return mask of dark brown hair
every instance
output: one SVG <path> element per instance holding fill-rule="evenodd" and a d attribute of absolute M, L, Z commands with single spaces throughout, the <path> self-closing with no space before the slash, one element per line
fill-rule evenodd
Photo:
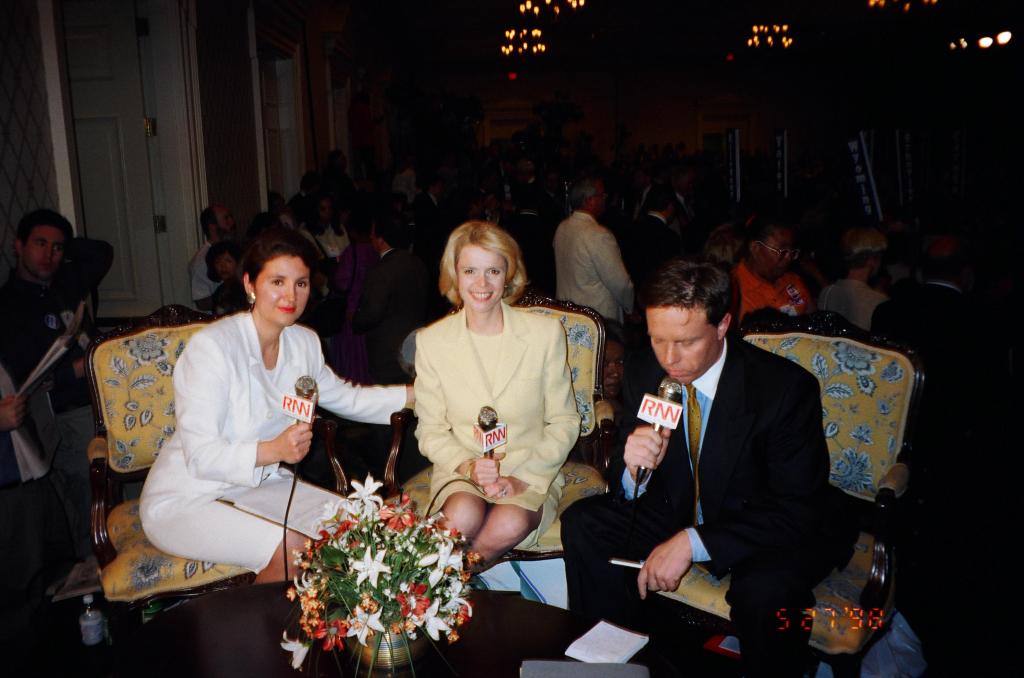
<path fill-rule="evenodd" d="M 250 281 L 255 282 L 266 263 L 275 258 L 282 256 L 292 256 L 300 258 L 306 267 L 311 271 L 315 270 L 318 257 L 318 252 L 312 243 L 296 231 L 282 228 L 272 228 L 264 231 L 249 244 L 244 253 L 241 266 L 243 273 L 248 275 Z"/>
<path fill-rule="evenodd" d="M 710 325 L 718 325 L 728 311 L 731 303 L 731 291 L 729 274 L 717 265 L 708 262 L 688 260 L 677 256 L 662 264 L 649 278 L 647 283 L 641 293 L 641 301 L 645 307 L 678 307 L 688 309 L 699 307 L 704 308 Z"/>

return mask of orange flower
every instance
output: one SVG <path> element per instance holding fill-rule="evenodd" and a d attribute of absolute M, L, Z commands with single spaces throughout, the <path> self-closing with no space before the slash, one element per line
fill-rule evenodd
<path fill-rule="evenodd" d="M 289 601 L 295 601 L 297 597 L 297 589 L 293 586 L 287 590 L 286 595 Z"/>
<path fill-rule="evenodd" d="M 457 629 L 451 629 L 448 633 L 447 638 L 448 644 L 455 643 L 459 639 L 459 635 Z"/>

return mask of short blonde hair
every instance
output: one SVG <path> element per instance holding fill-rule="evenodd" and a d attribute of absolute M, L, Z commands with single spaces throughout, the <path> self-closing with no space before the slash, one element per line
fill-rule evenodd
<path fill-rule="evenodd" d="M 507 268 L 503 300 L 511 304 L 521 297 L 528 282 L 526 271 L 520 247 L 508 232 L 494 224 L 483 221 L 468 221 L 454 230 L 449 237 L 440 264 L 439 290 L 455 307 L 460 307 L 463 303 L 458 291 L 456 264 L 460 253 L 465 246 L 474 245 L 498 254 L 505 260 Z"/>
<path fill-rule="evenodd" d="M 706 239 L 702 254 L 706 260 L 731 267 L 738 263 L 744 244 L 743 237 L 732 223 L 726 222 L 713 229 Z"/>
<path fill-rule="evenodd" d="M 865 266 L 871 257 L 880 257 L 886 252 L 888 244 L 886 236 L 875 227 L 866 226 L 850 228 L 841 237 L 841 250 L 844 261 L 849 268 L 859 268 Z"/>

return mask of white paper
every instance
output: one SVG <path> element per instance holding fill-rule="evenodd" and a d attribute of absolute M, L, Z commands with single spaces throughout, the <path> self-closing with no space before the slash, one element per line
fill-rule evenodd
<path fill-rule="evenodd" d="M 71 322 L 66 327 L 65 332 L 56 339 L 17 391 L 17 395 L 22 395 L 34 390 L 35 387 L 63 355 L 67 351 L 70 344 L 79 329 L 84 314 L 85 302 L 83 299 L 79 304 Z"/>
<path fill-rule="evenodd" d="M 292 484 L 292 474 L 279 472 L 266 478 L 258 487 L 252 488 L 241 487 L 232 489 L 220 498 L 222 502 L 232 505 L 237 509 L 263 518 L 283 526 L 285 521 L 285 515 Z M 324 513 L 325 503 L 338 503 L 343 497 L 319 487 L 299 480 L 296 484 L 295 491 L 287 521 L 287 527 L 312 538 L 319 538 L 318 530 Z"/>
<path fill-rule="evenodd" d="M 602 620 L 583 636 L 572 643 L 566 651 L 566 655 L 577 660 L 590 663 L 625 663 L 648 643 L 648 636 L 630 631 L 611 624 Z"/>

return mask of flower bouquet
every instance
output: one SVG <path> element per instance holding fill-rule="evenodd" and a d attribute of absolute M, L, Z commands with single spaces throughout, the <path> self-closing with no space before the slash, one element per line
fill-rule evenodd
<path fill-rule="evenodd" d="M 348 497 L 326 505 L 318 541 L 307 540 L 304 552 L 297 552 L 296 564 L 302 569 L 287 593 L 290 600 L 299 600 L 300 610 L 298 639 L 289 639 L 286 631 L 281 646 L 292 653 L 292 666 L 300 669 L 311 646 L 317 642 L 326 653 L 346 645 L 357 655 L 356 672 L 365 658 L 371 671 L 373 666 L 393 666 L 409 662 L 425 649 L 424 635 L 436 642 L 445 633 L 450 644 L 458 639 L 458 628 L 470 618 L 473 609 L 466 598 L 470 576 L 467 566 L 478 561 L 479 555 L 464 550 L 466 540 L 454 529 L 433 518 L 417 517 L 407 494 L 386 504 L 375 492 L 383 485 L 368 475 L 365 482 L 352 481 L 353 491 Z"/>

